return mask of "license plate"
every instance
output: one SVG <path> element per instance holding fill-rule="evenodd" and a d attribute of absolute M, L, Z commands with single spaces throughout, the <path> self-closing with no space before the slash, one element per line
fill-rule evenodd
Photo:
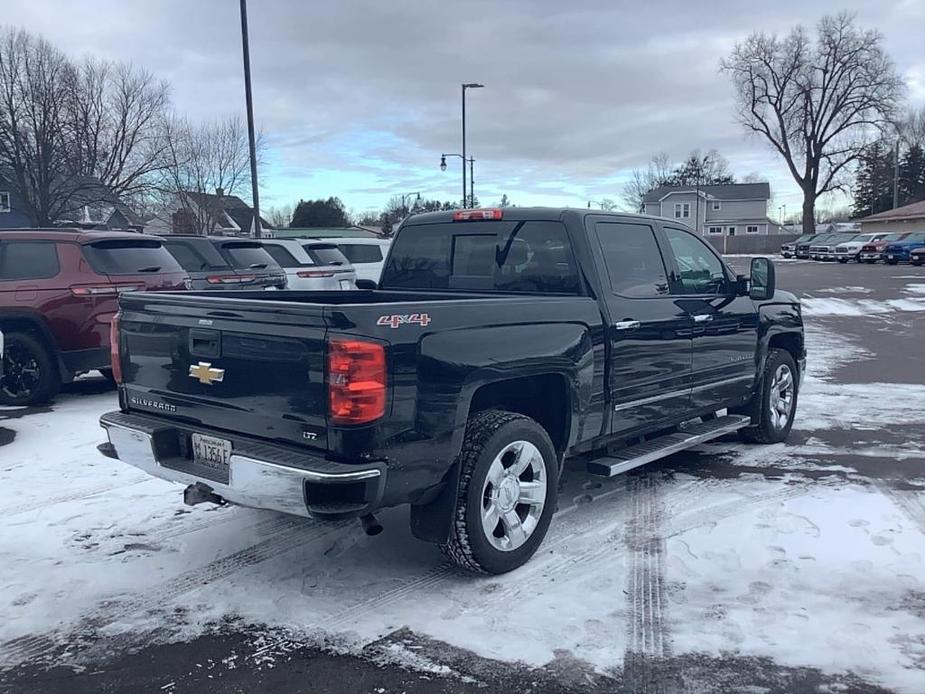
<path fill-rule="evenodd" d="M 193 459 L 194 463 L 220 471 L 224 472 L 228 470 L 232 446 L 230 441 L 200 434 L 193 432 L 192 437 Z"/>
<path fill-rule="evenodd" d="M 349 280 L 340 280 L 340 288 L 343 290 L 349 290 L 353 288 L 353 283 Z"/>
<path fill-rule="evenodd" d="M 894 256 L 891 254 L 886 257 L 890 260 L 894 259 Z"/>

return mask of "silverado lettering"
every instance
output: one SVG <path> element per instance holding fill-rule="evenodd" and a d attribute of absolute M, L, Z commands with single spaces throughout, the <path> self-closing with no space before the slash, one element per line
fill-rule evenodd
<path fill-rule="evenodd" d="M 377 287 L 355 292 L 332 291 L 241 292 L 129 293 L 121 295 L 111 340 L 122 408 L 101 417 L 110 441 L 99 450 L 159 477 L 188 484 L 187 503 L 227 502 L 325 520 L 359 517 L 370 534 L 381 529 L 372 514 L 379 509 L 410 503 L 412 532 L 422 540 L 438 543 L 458 566 L 477 573 L 503 573 L 524 564 L 540 547 L 555 512 L 558 481 L 566 464 L 608 477 L 733 431 L 752 443 L 784 441 L 793 423 L 805 359 L 800 301 L 776 287 L 774 264 L 766 258 L 753 258 L 749 277 L 737 276 L 709 244 L 678 220 L 577 209 L 507 208 L 419 214 L 408 218 L 396 232 Z M 201 361 L 225 376 L 201 382 L 188 374 Z M 174 411 L 148 404 L 168 395 Z M 399 326 L 431 326 L 430 330 L 398 330 Z"/>

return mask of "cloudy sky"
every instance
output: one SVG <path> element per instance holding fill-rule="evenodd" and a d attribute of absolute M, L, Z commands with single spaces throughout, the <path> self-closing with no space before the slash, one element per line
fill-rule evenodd
<path fill-rule="evenodd" d="M 579 0 L 434 1 L 416 0 L 305 2 L 297 0 L 251 0 L 249 14 L 256 119 L 270 146 L 260 185 L 265 205 L 281 205 L 305 198 L 339 195 L 355 211 L 382 206 L 391 195 L 419 191 L 428 198 L 460 199 L 458 158 L 443 173 L 438 167 L 440 153 L 460 151 L 460 82 L 485 83 L 468 97 L 468 146 L 476 161 L 476 193 L 483 203 L 493 203 L 505 192 L 515 204 L 583 205 L 589 200 L 620 199 L 626 175 L 661 150 L 678 160 L 693 148 L 720 150 L 739 177 L 754 172 L 771 181 L 775 201 L 795 212 L 800 200 L 796 186 L 763 142 L 746 136 L 733 120 L 731 85 L 718 71 L 718 60 L 751 31 L 785 32 L 796 23 L 812 25 L 824 14 L 846 9 L 857 12 L 860 24 L 882 31 L 886 46 L 906 80 L 911 103 L 925 104 L 925 55 L 920 27 L 925 26 L 925 0 L 720 2 Z M 235 0 L 81 0 L 5 0 L 2 22 L 40 33 L 74 56 L 88 52 L 141 64 L 172 84 L 175 107 L 197 119 L 244 111 L 238 4 Z"/>

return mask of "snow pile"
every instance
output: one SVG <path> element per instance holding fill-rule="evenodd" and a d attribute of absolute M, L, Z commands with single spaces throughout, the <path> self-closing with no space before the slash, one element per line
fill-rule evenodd
<path fill-rule="evenodd" d="M 898 311 L 905 312 L 925 311 L 925 298 L 897 299 L 891 299 L 882 301 L 865 299 L 819 298 L 807 297 L 801 299 L 803 316 L 833 316 L 860 317 L 887 314 Z"/>

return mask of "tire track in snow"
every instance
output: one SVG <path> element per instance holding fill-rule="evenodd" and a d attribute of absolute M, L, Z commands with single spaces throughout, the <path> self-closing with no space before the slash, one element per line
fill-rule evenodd
<path fill-rule="evenodd" d="M 206 585 L 226 578 L 244 569 L 254 566 L 279 555 L 322 539 L 353 524 L 348 521 L 329 523 L 308 524 L 303 518 L 288 517 L 282 520 L 280 531 L 270 537 L 201 567 L 184 572 L 148 590 L 142 596 L 131 596 L 125 604 L 112 609 L 114 599 L 103 600 L 88 612 L 92 615 L 100 615 L 94 626 L 98 630 L 135 615 L 154 611 L 173 601 Z M 14 664 L 22 662 L 39 660 L 52 654 L 56 645 L 54 639 L 45 634 L 14 639 L 0 645 L 0 662 Z"/>
<path fill-rule="evenodd" d="M 881 482 L 876 485 L 878 489 L 894 503 L 915 525 L 920 532 L 925 536 L 925 492 L 909 490 L 898 490 L 889 486 L 888 484 Z"/>
<path fill-rule="evenodd" d="M 155 478 L 145 476 L 134 481 L 112 484 L 100 485 L 96 487 L 87 488 L 58 496 L 35 499 L 7 509 L 0 509 L 0 515 L 9 516 L 20 514 L 46 507 L 68 502 L 87 499 L 107 492 L 122 489 L 144 483 Z"/>
<path fill-rule="evenodd" d="M 625 691 L 635 694 L 661 694 L 669 691 L 669 683 L 663 680 L 661 665 L 671 656 L 670 638 L 664 616 L 664 609 L 667 603 L 664 576 L 665 539 L 662 532 L 663 516 L 663 502 L 659 498 L 658 483 L 650 474 L 627 475 L 626 485 L 633 498 L 633 514 L 624 537 L 628 555 L 628 567 L 626 579 L 627 644 L 623 665 L 623 681 Z"/>

